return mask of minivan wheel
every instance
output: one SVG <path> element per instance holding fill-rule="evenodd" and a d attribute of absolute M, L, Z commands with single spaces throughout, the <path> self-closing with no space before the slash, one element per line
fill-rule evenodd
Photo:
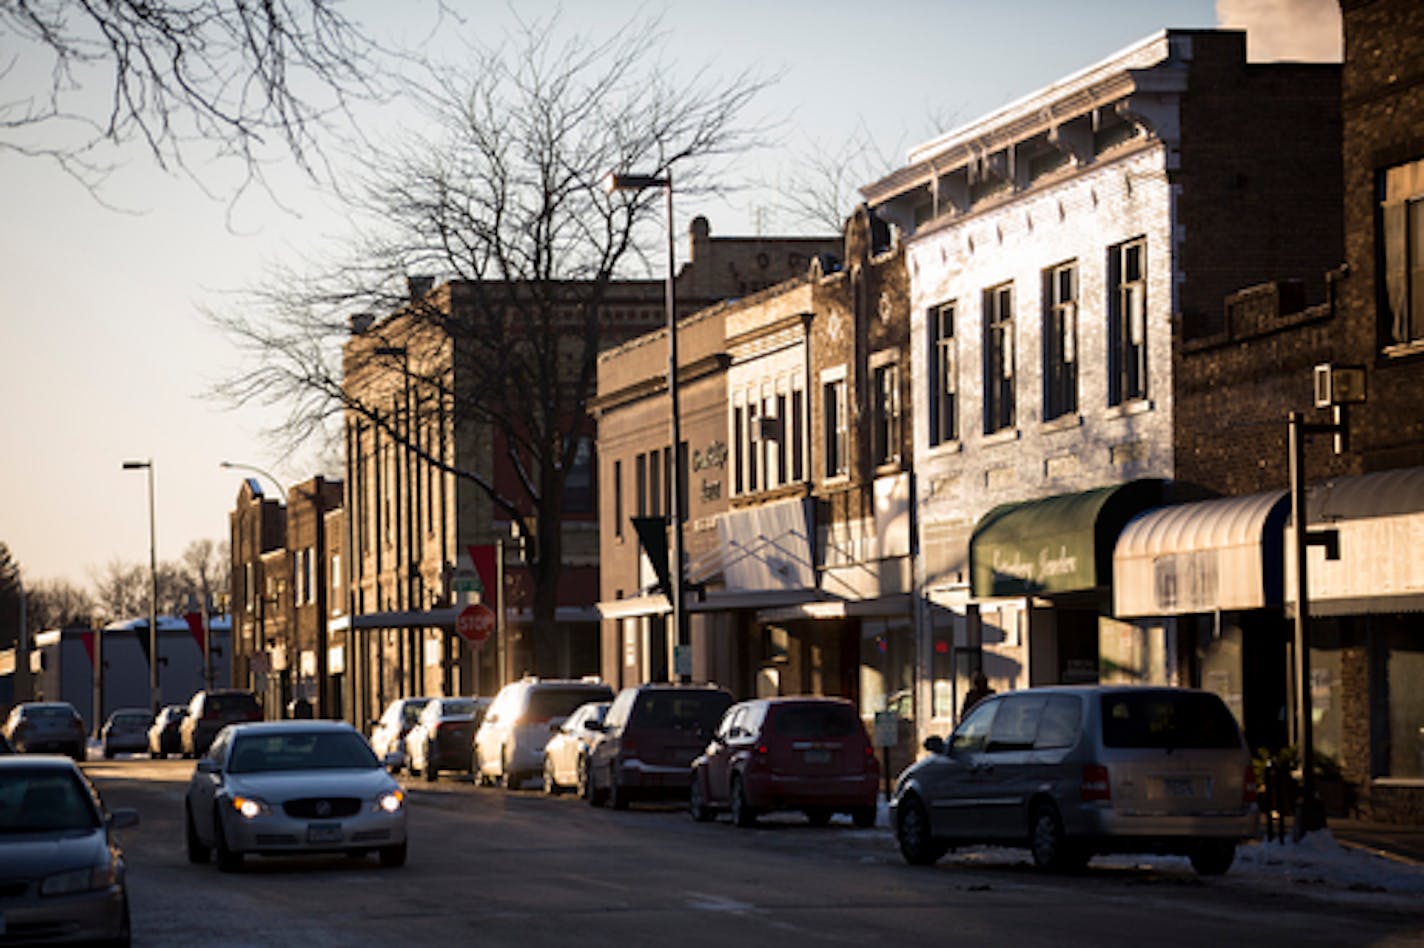
<path fill-rule="evenodd" d="M 1089 856 L 1076 848 L 1067 840 L 1059 814 L 1053 806 L 1044 803 L 1035 809 L 1030 828 L 1030 849 L 1036 866 L 1049 871 L 1062 872 L 1080 869 L 1087 863 Z"/>
<path fill-rule="evenodd" d="M 747 801 L 743 783 L 739 777 L 733 781 L 731 792 L 731 815 L 734 825 L 743 828 L 753 827 L 757 821 L 757 814 Z"/>
<path fill-rule="evenodd" d="M 1202 843 L 1189 856 L 1193 868 L 1200 875 L 1221 875 L 1228 871 L 1234 860 L 1236 845 L 1233 841 L 1210 840 Z"/>
<path fill-rule="evenodd" d="M 817 827 L 823 827 L 829 824 L 833 815 L 832 810 L 822 807 L 813 807 L 804 811 L 806 818 L 811 825 Z"/>
<path fill-rule="evenodd" d="M 877 807 L 872 805 L 870 806 L 862 806 L 854 808 L 851 813 L 854 826 L 861 829 L 873 828 L 875 826 L 877 817 Z"/>
<path fill-rule="evenodd" d="M 897 806 L 896 837 L 903 857 L 908 864 L 916 866 L 931 866 L 948 851 L 948 845 L 933 837 L 927 811 L 917 796 L 907 796 Z"/>
<path fill-rule="evenodd" d="M 381 847 L 378 852 L 378 856 L 381 866 L 388 868 L 398 868 L 404 866 L 407 860 L 408 846 L 407 841 L 393 846 Z"/>
<path fill-rule="evenodd" d="M 627 810 L 629 805 L 629 793 L 626 787 L 623 787 L 614 774 L 610 773 L 610 782 L 608 790 L 608 802 L 610 807 L 615 810 Z"/>

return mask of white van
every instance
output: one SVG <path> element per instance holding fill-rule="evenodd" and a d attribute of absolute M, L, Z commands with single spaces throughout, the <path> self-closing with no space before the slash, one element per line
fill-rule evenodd
<path fill-rule="evenodd" d="M 506 685 L 497 695 L 475 736 L 473 768 L 477 783 L 485 785 L 501 782 L 508 789 L 517 789 L 526 779 L 542 775 L 545 744 L 550 735 L 550 724 L 561 721 L 582 705 L 591 701 L 612 701 L 613 693 L 609 686 L 595 679 L 570 680 L 527 678 Z"/>

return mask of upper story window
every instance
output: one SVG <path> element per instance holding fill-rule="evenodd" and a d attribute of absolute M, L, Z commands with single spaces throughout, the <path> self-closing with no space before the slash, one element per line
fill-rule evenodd
<path fill-rule="evenodd" d="M 1014 307 L 1012 284 L 1004 284 L 984 291 L 983 302 L 984 414 L 984 433 L 989 434 L 1015 426 L 1014 378 L 1015 374 Z"/>
<path fill-rule="evenodd" d="M 955 335 L 956 303 L 950 302 L 933 309 L 929 315 L 930 344 L 929 407 L 929 433 L 931 446 L 958 439 L 957 390 L 957 351 Z"/>
<path fill-rule="evenodd" d="M 1110 248 L 1108 273 L 1110 293 L 1109 336 L 1109 405 L 1116 405 L 1147 396 L 1146 285 L 1146 238 L 1138 238 Z"/>
<path fill-rule="evenodd" d="M 651 513 L 648 506 L 648 458 L 646 454 L 638 454 L 635 458 L 634 464 L 635 470 L 634 474 L 635 478 L 635 504 L 634 508 L 637 516 L 645 516 Z"/>
<path fill-rule="evenodd" d="M 1378 267 L 1380 330 L 1384 348 L 1424 342 L 1424 159 L 1384 170 L 1379 176 L 1378 222 L 1381 254 Z"/>
<path fill-rule="evenodd" d="M 849 471 L 848 457 L 849 445 L 849 407 L 847 403 L 847 391 L 845 373 L 842 369 L 823 377 L 823 420 L 825 451 L 823 474 L 826 478 L 845 476 Z"/>
<path fill-rule="evenodd" d="M 621 460 L 614 460 L 612 471 L 613 517 L 613 534 L 615 538 L 622 539 L 624 534 L 623 477 Z"/>
<path fill-rule="evenodd" d="M 1044 362 L 1043 419 L 1050 420 L 1077 410 L 1076 325 L 1078 287 L 1077 263 L 1070 262 L 1044 270 L 1043 358 Z"/>
<path fill-rule="evenodd" d="M 789 374 L 758 381 L 734 394 L 730 420 L 734 493 L 741 494 L 773 489 L 804 480 L 806 475 L 806 443 L 804 377 Z"/>
<path fill-rule="evenodd" d="M 872 368 L 872 458 L 876 466 L 896 463 L 900 460 L 901 440 L 900 432 L 901 414 L 899 367 L 893 360 Z"/>

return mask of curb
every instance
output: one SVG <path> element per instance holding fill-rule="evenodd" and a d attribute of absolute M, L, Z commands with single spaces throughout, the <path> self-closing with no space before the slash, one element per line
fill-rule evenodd
<path fill-rule="evenodd" d="M 1338 845 L 1356 851 L 1379 857 L 1404 865 L 1415 867 L 1424 867 L 1424 862 L 1408 856 L 1382 849 L 1366 844 L 1336 836 L 1335 840 Z"/>

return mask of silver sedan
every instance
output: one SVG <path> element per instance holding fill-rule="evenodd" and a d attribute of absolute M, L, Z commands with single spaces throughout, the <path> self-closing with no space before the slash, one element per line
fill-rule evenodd
<path fill-rule="evenodd" d="M 229 725 L 220 733 L 206 755 L 198 761 L 185 798 L 186 847 L 190 863 L 206 863 L 214 852 L 220 871 L 239 871 L 247 853 L 273 856 L 315 853 L 378 854 L 383 866 L 404 866 L 407 853 L 407 816 L 403 792 L 356 730 L 343 722 L 300 720 Z"/>

